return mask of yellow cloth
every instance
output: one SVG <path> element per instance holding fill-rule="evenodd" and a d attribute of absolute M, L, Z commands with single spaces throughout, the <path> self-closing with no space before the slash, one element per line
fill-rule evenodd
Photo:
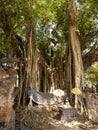
<path fill-rule="evenodd" d="M 82 93 L 80 89 L 75 87 L 75 88 L 72 89 L 71 92 L 72 93 L 76 95 L 81 95 Z"/>

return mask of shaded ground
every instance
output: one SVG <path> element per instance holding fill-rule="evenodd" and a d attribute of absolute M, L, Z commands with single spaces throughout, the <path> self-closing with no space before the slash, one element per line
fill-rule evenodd
<path fill-rule="evenodd" d="M 82 116 L 77 115 L 77 117 L 71 118 L 67 118 L 63 119 L 61 118 L 61 114 L 57 106 L 46 106 L 48 107 L 41 106 L 37 106 L 35 107 L 31 107 L 21 108 L 17 109 L 16 114 L 16 130 L 20 130 L 20 127 L 23 130 L 51 130 L 49 129 L 54 130 L 98 130 L 98 125 L 91 121 L 86 119 Z"/>

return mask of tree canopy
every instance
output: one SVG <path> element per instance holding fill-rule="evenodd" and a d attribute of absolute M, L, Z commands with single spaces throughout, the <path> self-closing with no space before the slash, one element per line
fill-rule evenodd
<path fill-rule="evenodd" d="M 66 54 L 66 46 L 68 42 L 68 27 L 67 25 L 68 21 L 66 7 L 67 7 L 66 0 L 36 0 L 38 1 L 30 0 L 17 0 L 11 1 L 13 0 L 6 0 L 8 1 L 1 0 L 0 3 L 0 54 L 0 58 L 10 57 L 14 57 L 15 56 L 19 58 L 24 56 L 24 47 L 27 40 L 27 38 L 28 26 L 31 21 L 34 25 L 35 23 L 36 32 L 36 36 L 37 46 L 47 63 L 50 64 L 51 61 L 53 57 L 57 57 L 58 49 L 61 54 L 62 59 L 64 64 L 66 60 L 65 56 Z M 80 34 L 79 35 L 81 41 L 81 45 L 83 61 L 85 70 L 89 67 L 95 62 L 98 61 L 98 8 L 98 2 L 96 1 L 90 0 L 88 1 L 80 0 L 76 2 L 77 12 L 77 21 L 79 30 L 76 32 Z"/>

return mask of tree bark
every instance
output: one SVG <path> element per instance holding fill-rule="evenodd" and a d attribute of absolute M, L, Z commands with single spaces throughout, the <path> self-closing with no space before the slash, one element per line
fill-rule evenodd
<path fill-rule="evenodd" d="M 67 87 L 69 88 L 67 88 L 70 93 L 71 89 L 75 87 L 81 89 L 83 86 L 83 81 L 84 83 L 83 78 L 84 75 L 83 72 L 84 74 L 82 58 L 81 54 L 81 50 L 79 36 L 77 32 L 79 32 L 76 30 L 78 30 L 76 17 L 76 13 L 75 0 L 67 0 L 67 6 L 68 22 L 69 37 L 68 50 L 69 50 L 68 57 L 67 71 L 68 75 L 67 80 L 69 84 L 66 85 L 68 85 Z M 75 101 L 75 106 L 77 106 L 77 100 L 75 100 L 76 102 Z M 71 97 L 71 92 L 70 95 Z"/>
<path fill-rule="evenodd" d="M 23 99 L 22 100 L 22 105 L 24 106 L 26 103 L 27 94 L 29 86 L 31 88 L 35 88 L 36 86 L 36 79 L 35 81 L 36 76 L 35 72 L 36 70 L 36 66 L 37 68 L 36 63 L 36 39 L 35 30 L 35 26 L 30 22 L 28 25 L 27 37 L 27 41 L 25 47 L 25 54 L 24 56 L 26 60 L 27 58 L 27 61 L 23 68 L 22 72 L 23 72 L 24 77 L 21 79 L 23 79 L 22 90 L 23 94 L 22 95 Z"/>

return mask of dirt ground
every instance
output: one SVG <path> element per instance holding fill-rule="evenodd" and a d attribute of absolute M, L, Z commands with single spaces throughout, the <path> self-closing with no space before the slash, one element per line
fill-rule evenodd
<path fill-rule="evenodd" d="M 63 118 L 62 117 L 61 112 L 59 110 L 57 106 L 43 106 L 39 105 L 41 106 L 36 106 L 34 107 L 30 106 L 23 108 L 18 108 L 16 111 L 16 129 L 14 130 L 20 130 L 20 127 L 23 130 L 98 130 L 98 124 L 93 122 L 92 121 L 85 118 L 84 117 L 77 114 L 77 116 L 75 117 L 65 118 L 67 117 Z"/>

